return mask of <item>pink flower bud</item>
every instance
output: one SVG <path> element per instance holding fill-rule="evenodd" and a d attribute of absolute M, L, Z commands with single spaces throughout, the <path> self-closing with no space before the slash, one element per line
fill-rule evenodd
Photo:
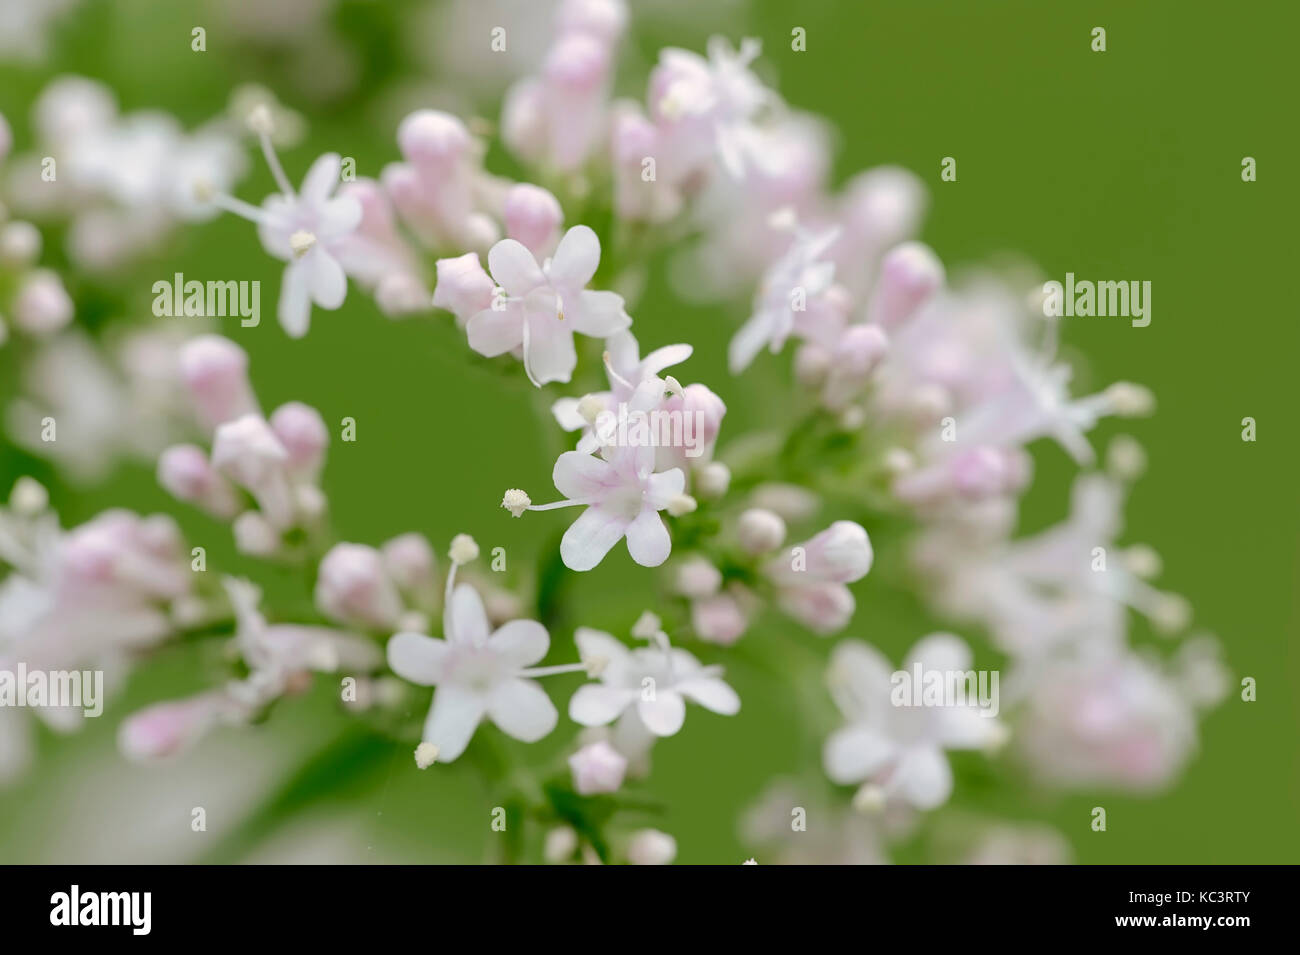
<path fill-rule="evenodd" d="M 216 470 L 254 495 L 264 516 L 274 527 L 282 529 L 291 526 L 294 520 L 294 500 L 288 474 L 289 453 L 264 419 L 255 414 L 247 414 L 217 427 L 214 438 L 211 461 Z"/>
<path fill-rule="evenodd" d="M 324 421 L 317 410 L 301 402 L 289 402 L 279 407 L 272 415 L 269 422 L 271 429 L 288 453 L 289 466 L 299 478 L 314 480 L 323 464 L 325 452 L 329 442 L 329 434 Z"/>
<path fill-rule="evenodd" d="M 668 865 L 675 859 L 677 851 L 676 840 L 669 834 L 653 829 L 644 829 L 634 833 L 628 845 L 627 856 L 630 863 L 636 865 Z"/>
<path fill-rule="evenodd" d="M 206 694 L 191 699 L 157 704 L 137 712 L 126 719 L 119 729 L 118 738 L 119 749 L 127 759 L 134 761 L 147 761 L 177 754 L 201 738 L 217 721 L 220 711 L 220 698 L 214 694 Z"/>
<path fill-rule="evenodd" d="M 937 291 L 944 281 L 944 270 L 941 262 L 929 247 L 919 242 L 908 242 L 893 249 L 883 260 L 878 285 L 870 306 L 871 320 L 887 328 L 897 325 L 909 318 Z"/>
<path fill-rule="evenodd" d="M 426 599 L 437 594 L 437 565 L 434 553 L 427 539 L 418 533 L 407 533 L 391 539 L 381 547 L 386 570 L 398 587 L 408 594 L 418 599 Z"/>
<path fill-rule="evenodd" d="M 693 601 L 691 605 L 692 626 L 697 636 L 702 640 L 725 646 L 733 645 L 744 633 L 748 625 L 748 617 L 738 600 L 731 593 L 721 593 L 706 598 Z"/>
<path fill-rule="evenodd" d="M 432 299 L 434 306 L 454 312 L 460 325 L 479 312 L 491 307 L 495 287 L 495 283 L 482 267 L 477 253 L 470 252 L 455 258 L 439 259 L 436 263 L 437 282 Z"/>
<path fill-rule="evenodd" d="M 861 525 L 850 521 L 838 521 L 801 545 L 788 549 L 768 565 L 767 572 L 772 579 L 798 587 L 815 582 L 847 584 L 860 579 L 867 574 L 872 564 L 873 552 L 867 533 Z"/>
<path fill-rule="evenodd" d="M 879 327 L 872 325 L 853 325 L 844 331 L 831 358 L 827 379 L 823 393 L 823 401 L 826 407 L 834 411 L 843 410 L 863 392 L 873 372 L 889 348 L 886 334 Z"/>
<path fill-rule="evenodd" d="M 569 92 L 588 92 L 601 88 L 608 77 L 610 62 L 610 51 L 607 45 L 592 36 L 580 33 L 574 33 L 561 37 L 551 48 L 542 67 L 542 73 L 549 82 Z"/>
<path fill-rule="evenodd" d="M 250 413 L 256 413 L 259 408 L 247 376 L 248 359 L 244 350 L 228 339 L 215 335 L 204 335 L 190 341 L 180 351 L 181 376 L 197 408 L 200 419 L 209 428 Z"/>
<path fill-rule="evenodd" d="M 581 795 L 588 795 L 616 792 L 622 784 L 628 765 L 628 759 L 603 739 L 583 747 L 569 757 L 568 762 L 572 772 L 575 790 Z"/>
<path fill-rule="evenodd" d="M 400 123 L 397 132 L 397 142 L 402 155 L 413 164 L 435 171 L 448 169 L 468 154 L 472 141 L 469 131 L 462 121 L 453 115 L 436 110 L 422 109 L 408 115 Z"/>
<path fill-rule="evenodd" d="M 391 318 L 399 318 L 426 311 L 430 301 L 428 290 L 417 276 L 405 271 L 394 271 L 386 274 L 380 279 L 375 289 L 376 304 L 385 315 Z"/>
<path fill-rule="evenodd" d="M 394 582 L 388 575 L 379 551 L 365 545 L 342 543 L 334 546 L 321 561 L 315 592 L 315 601 L 321 612 L 342 623 L 378 629 L 396 626 L 404 608 Z"/>
<path fill-rule="evenodd" d="M 806 586 L 785 587 L 779 590 L 777 601 L 782 611 L 818 634 L 824 635 L 839 631 L 849 623 L 855 608 L 855 601 L 850 591 L 842 584 L 827 582 L 811 582 Z"/>
<path fill-rule="evenodd" d="M 722 576 L 716 567 L 702 556 L 695 555 L 685 559 L 677 568 L 675 584 L 677 592 L 689 598 L 698 599 L 710 596 L 717 593 L 722 583 Z"/>
<path fill-rule="evenodd" d="M 503 216 L 508 236 L 520 242 L 528 248 L 539 261 L 552 253 L 558 241 L 563 218 L 563 213 L 559 203 L 552 193 L 535 185 L 522 183 L 514 186 L 507 192 L 504 202 Z"/>
<path fill-rule="evenodd" d="M 12 318 L 17 326 L 30 334 L 47 335 L 60 330 L 71 321 L 74 311 L 74 305 L 61 280 L 54 272 L 47 270 L 38 270 L 29 274 L 20 287 L 12 305 Z"/>
<path fill-rule="evenodd" d="M 751 508 L 741 514 L 737 527 L 737 535 L 741 548 L 751 554 L 761 554 L 776 550 L 784 542 L 786 534 L 786 526 L 781 517 L 771 511 L 760 508 Z"/>
<path fill-rule="evenodd" d="M 564 0 L 557 14 L 556 21 L 556 34 L 584 33 L 611 44 L 619 39 L 625 28 L 628 14 L 626 6 L 621 0 Z"/>
<path fill-rule="evenodd" d="M 157 476 L 160 485 L 177 499 L 198 505 L 218 516 L 230 518 L 237 512 L 239 504 L 234 490 L 212 467 L 205 452 L 195 445 L 183 444 L 166 448 L 159 457 Z"/>

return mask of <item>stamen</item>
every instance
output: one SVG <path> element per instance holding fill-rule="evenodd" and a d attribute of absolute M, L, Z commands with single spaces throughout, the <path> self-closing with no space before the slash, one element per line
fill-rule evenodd
<path fill-rule="evenodd" d="M 609 351 L 605 351 L 603 355 L 603 361 L 606 367 L 610 379 L 630 391 L 634 391 L 635 387 L 618 373 L 613 367 L 612 363 L 612 359 Z"/>
<path fill-rule="evenodd" d="M 295 258 L 301 258 L 316 244 L 317 240 L 316 236 L 311 232 L 304 230 L 298 230 L 291 234 L 289 241 L 291 250 Z"/>
<path fill-rule="evenodd" d="M 577 663 L 528 668 L 518 671 L 517 675 L 522 677 L 535 678 L 579 672 L 589 673 L 589 668 L 586 663 Z"/>
<path fill-rule="evenodd" d="M 501 506 L 510 511 L 513 517 L 517 518 L 521 517 L 523 512 L 531 507 L 531 500 L 528 494 L 520 489 L 508 489 L 504 494 Z"/>

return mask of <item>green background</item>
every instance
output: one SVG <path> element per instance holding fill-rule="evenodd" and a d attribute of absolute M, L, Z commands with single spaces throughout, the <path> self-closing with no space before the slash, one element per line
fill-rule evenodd
<path fill-rule="evenodd" d="M 1011 250 L 1034 260 L 1048 276 L 1151 280 L 1154 318 L 1143 330 L 1116 319 L 1067 319 L 1064 342 L 1084 360 L 1076 392 L 1124 378 L 1149 385 L 1160 403 L 1155 417 L 1125 426 L 1147 446 L 1151 466 L 1129 500 L 1125 541 L 1152 543 L 1165 559 L 1161 585 L 1191 598 L 1198 626 L 1220 635 L 1233 676 L 1258 679 L 1258 702 L 1242 703 L 1235 692 L 1203 723 L 1202 752 L 1170 792 L 1148 798 L 1109 793 L 1046 794 L 1026 786 L 1009 763 L 996 775 L 963 760 L 951 812 L 1050 822 L 1068 837 L 1080 862 L 1277 862 L 1297 859 L 1296 632 L 1295 358 L 1300 341 L 1292 298 L 1296 236 L 1293 4 L 961 2 L 812 2 L 636 8 L 619 82 L 625 93 L 643 96 L 646 70 L 663 44 L 699 49 L 710 32 L 763 38 L 762 68 L 792 105 L 825 115 L 839 133 L 833 181 L 885 162 L 912 168 L 932 189 L 923 235 L 953 271 Z M 0 797 L 0 858 L 11 861 L 170 859 L 479 860 L 490 846 L 489 795 L 477 771 L 491 741 L 478 738 L 465 760 L 418 774 L 408 748 L 352 736 L 326 682 L 249 731 L 228 730 L 171 768 L 127 768 L 111 749 L 116 722 L 134 706 L 203 687 L 203 651 L 175 646 L 138 672 L 104 717 L 74 739 L 43 737 L 39 770 Z M 248 224 L 231 217 L 178 233 L 173 248 L 107 287 L 74 287 L 80 301 L 108 302 L 125 317 L 147 318 L 152 282 L 182 270 L 188 277 L 261 279 L 265 319 L 258 329 L 223 329 L 251 352 L 253 380 L 265 407 L 301 398 L 330 420 L 357 418 L 358 442 L 332 445 L 325 483 L 340 538 L 373 543 L 414 528 L 439 547 L 462 530 L 509 554 L 511 579 L 525 581 L 552 552 L 570 514 L 537 514 L 516 522 L 495 505 L 507 485 L 547 500 L 558 434 L 538 424 L 526 379 L 467 362 L 468 348 L 448 317 L 393 323 L 355 288 L 339 313 L 315 312 L 310 336 L 290 342 L 271 318 L 281 267 L 262 252 Z M 281 48 L 208 31 L 208 53 L 190 52 L 189 30 L 209 17 L 205 4 L 125 0 L 85 5 L 59 28 L 53 60 L 37 69 L 0 68 L 0 107 L 26 146 L 31 100 L 52 74 L 71 71 L 106 80 L 127 110 L 157 106 L 194 125 L 219 111 L 238 82 L 261 81 L 310 120 L 309 140 L 281 156 L 294 181 L 324 149 L 354 156 L 363 175 L 396 158 L 389 87 L 427 73 L 402 22 L 421 4 L 342 2 L 334 15 L 362 77 L 352 94 L 313 104 L 294 90 Z M 731 720 L 693 709 L 682 734 L 658 745 L 648 791 L 668 808 L 659 825 L 678 837 L 680 862 L 738 862 L 751 853 L 736 833 L 736 817 L 771 777 L 813 767 L 831 714 L 771 669 L 780 655 L 810 668 L 831 646 L 770 614 L 730 654 L 702 649 L 705 660 L 724 660 L 745 707 Z M 726 374 L 725 345 L 745 308 L 689 306 L 671 294 L 659 259 L 633 325 L 644 347 L 689 340 L 697 350 L 680 377 L 709 384 L 729 405 L 721 444 L 784 415 L 789 359 L 764 359 L 742 380 Z M 147 467 L 129 466 L 89 493 L 58 483 L 44 465 L 0 444 L 0 487 L 27 471 L 45 479 L 68 526 L 111 504 L 175 512 L 192 541 L 208 547 L 211 565 L 241 569 L 224 528 L 166 500 Z M 655 580 L 618 549 L 596 570 L 573 580 L 550 660 L 572 660 L 571 628 L 582 623 L 625 635 L 640 609 L 656 606 Z M 855 590 L 859 610 L 848 631 L 898 657 L 935 622 L 891 579 L 884 556 Z M 1056 447 L 1041 447 L 1021 523 L 1031 531 L 1064 516 L 1072 465 Z M 489 736 L 536 767 L 561 752 L 570 724 L 563 716 L 560 731 L 534 748 Z M 255 201 L 273 188 L 258 162 L 238 193 Z M 208 807 L 209 832 L 190 833 L 190 807 Z M 288 577 L 268 588 L 274 601 L 303 592 Z M 11 393 L 13 357 L 0 351 L 0 388 Z M 901 861 L 934 858 L 923 841 L 901 849 Z M 1106 806 L 1109 831 L 1091 833 L 1089 810 Z M 1240 441 L 1241 418 L 1257 418 L 1258 442 Z M 939 181 L 943 156 L 957 158 L 958 181 Z M 1258 160 L 1258 182 L 1241 182 L 1242 156 Z M 807 52 L 790 51 L 791 27 L 807 29 Z M 1107 52 L 1090 51 L 1092 27 L 1107 28 Z M 1093 435 L 1097 448 L 1118 428 L 1106 424 Z M 548 685 L 563 701 L 576 681 Z M 489 165 L 513 172 L 496 146 Z"/>

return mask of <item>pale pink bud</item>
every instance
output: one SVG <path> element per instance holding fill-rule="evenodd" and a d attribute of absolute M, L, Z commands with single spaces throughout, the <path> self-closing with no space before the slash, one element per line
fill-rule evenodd
<path fill-rule="evenodd" d="M 540 83 L 530 77 L 516 83 L 508 90 L 503 102 L 501 118 L 501 133 L 503 141 L 516 156 L 535 162 L 543 157 L 546 147 L 546 115 L 544 109 L 544 92 Z"/>
<path fill-rule="evenodd" d="M 691 605 L 692 626 L 699 639 L 725 646 L 735 643 L 744 633 L 748 625 L 747 615 L 736 598 L 730 593 L 722 593 L 693 601 Z"/>
<path fill-rule="evenodd" d="M 278 553 L 281 543 L 280 534 L 260 512 L 251 510 L 239 515 L 232 524 L 232 532 L 236 549 L 239 553 L 259 557 L 269 557 Z"/>
<path fill-rule="evenodd" d="M 929 247 L 919 242 L 908 242 L 893 249 L 882 261 L 878 286 L 873 297 L 870 308 L 870 320 L 887 328 L 897 325 L 909 318 L 937 291 L 944 281 L 944 270 L 941 262 Z"/>
<path fill-rule="evenodd" d="M 156 475 L 161 486 L 179 500 L 193 503 L 218 516 L 230 518 L 238 511 L 238 499 L 234 490 L 212 467 L 205 452 L 195 445 L 185 444 L 168 447 L 160 456 Z"/>
<path fill-rule="evenodd" d="M 828 376 L 823 394 L 823 401 L 827 408 L 836 411 L 843 410 L 862 393 L 875 369 L 889 348 L 886 334 L 879 327 L 872 325 L 853 325 L 844 331 L 831 358 Z"/>
<path fill-rule="evenodd" d="M 583 747 L 569 757 L 568 762 L 572 772 L 575 791 L 581 795 L 589 795 L 616 792 L 622 785 L 628 764 L 627 758 L 604 740 L 599 740 Z"/>
<path fill-rule="evenodd" d="M 801 587 L 813 582 L 850 583 L 860 579 L 869 572 L 873 559 L 873 552 L 866 530 L 859 524 L 849 521 L 838 521 L 801 545 L 788 549 L 768 565 L 768 572 L 775 580 Z"/>
<path fill-rule="evenodd" d="M 850 591 L 842 584 L 827 582 L 811 582 L 806 586 L 794 586 L 781 588 L 778 592 L 778 605 L 782 611 L 818 634 L 826 635 L 842 629 L 849 623 L 855 608 L 855 601 Z"/>
<path fill-rule="evenodd" d="M 51 271 L 42 269 L 32 272 L 22 283 L 12 305 L 12 318 L 17 326 L 30 334 L 47 335 L 60 330 L 71 321 L 74 311 L 74 305 L 58 275 Z"/>
<path fill-rule="evenodd" d="M 472 143 L 469 131 L 460 119 L 448 113 L 423 108 L 408 115 L 400 123 L 397 132 L 397 140 L 399 148 L 405 158 L 414 164 L 437 171 L 445 171 L 467 155 Z"/>
<path fill-rule="evenodd" d="M 213 427 L 246 414 L 258 412 L 259 407 L 247 376 L 248 357 L 244 350 L 228 339 L 215 335 L 204 335 L 191 340 L 180 351 L 180 363 L 181 375 L 196 406 L 200 418 L 206 426 Z"/>
<path fill-rule="evenodd" d="M 294 501 L 288 474 L 289 453 L 264 419 L 255 414 L 247 414 L 218 426 L 214 437 L 211 460 L 216 470 L 254 495 L 266 519 L 278 529 L 293 525 Z"/>
<path fill-rule="evenodd" d="M 669 834 L 653 829 L 643 829 L 633 834 L 627 849 L 628 862 L 635 865 L 668 865 L 675 859 L 677 851 L 676 840 Z"/>
<path fill-rule="evenodd" d="M 742 549 L 751 554 L 761 554 L 776 550 L 785 541 L 786 527 L 784 520 L 774 512 L 760 508 L 751 508 L 741 514 L 737 526 L 737 537 Z"/>
<path fill-rule="evenodd" d="M 540 260 L 552 253 L 557 243 L 563 219 L 562 209 L 554 195 L 544 188 L 522 182 L 510 188 L 504 200 L 503 217 L 508 236 L 522 243 Z"/>
<path fill-rule="evenodd" d="M 378 629 L 395 626 L 403 613 L 403 604 L 394 583 L 387 573 L 380 552 L 369 546 L 347 543 L 334 545 L 321 561 L 315 591 L 315 601 L 321 611 L 339 622 Z"/>
<path fill-rule="evenodd" d="M 461 324 L 479 312 L 491 307 L 495 287 L 495 283 L 482 267 L 478 254 L 471 252 L 455 258 L 438 259 L 436 263 L 437 282 L 432 299 L 433 305 L 453 312 Z"/>
<path fill-rule="evenodd" d="M 684 596 L 695 599 L 707 597 L 717 593 L 722 583 L 722 575 L 715 566 L 702 556 L 695 555 L 685 559 L 678 565 L 676 575 L 676 591 Z"/>
<path fill-rule="evenodd" d="M 611 44 L 619 39 L 626 25 L 628 13 L 626 6 L 621 0 L 564 0 L 556 16 L 556 32 L 560 34 L 579 32 L 587 34 Z"/>
<path fill-rule="evenodd" d="M 794 365 L 795 377 L 799 384 L 808 389 L 819 389 L 826 381 L 830 371 L 832 356 L 831 352 L 820 345 L 811 342 L 801 345 L 796 351 Z"/>
<path fill-rule="evenodd" d="M 386 274 L 379 280 L 374 292 L 376 304 L 385 315 L 391 318 L 398 318 L 426 311 L 429 304 L 429 294 L 427 289 L 418 277 L 407 271 L 394 271 Z"/>
<path fill-rule="evenodd" d="M 403 591 L 415 597 L 426 598 L 431 594 L 436 594 L 436 583 L 437 565 L 434 553 L 427 539 L 419 533 L 407 533 L 391 539 L 382 546 L 382 554 L 387 572 Z"/>
<path fill-rule="evenodd" d="M 127 759 L 134 761 L 146 761 L 178 754 L 202 737 L 216 722 L 220 708 L 219 699 L 214 695 L 206 694 L 192 699 L 156 704 L 133 714 L 124 721 L 118 732 L 119 749 Z"/>
<path fill-rule="evenodd" d="M 580 33 L 574 33 L 560 38 L 550 50 L 542 67 L 542 74 L 551 82 L 571 92 L 589 92 L 601 87 L 609 75 L 610 53 L 608 46 L 594 37 Z"/>
<path fill-rule="evenodd" d="M 324 421 L 317 410 L 303 403 L 294 401 L 284 404 L 274 411 L 269 422 L 272 431 L 288 453 L 288 464 L 295 474 L 303 478 L 314 479 L 319 473 L 329 441 L 329 433 Z"/>
<path fill-rule="evenodd" d="M 28 268 L 39 259 L 42 246 L 42 239 L 39 230 L 29 222 L 16 220 L 4 224 L 0 229 L 0 264 L 16 269 Z"/>

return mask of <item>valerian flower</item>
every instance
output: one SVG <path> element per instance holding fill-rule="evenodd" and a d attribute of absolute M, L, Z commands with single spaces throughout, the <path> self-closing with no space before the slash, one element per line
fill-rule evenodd
<path fill-rule="evenodd" d="M 434 699 L 422 732 L 422 741 L 437 747 L 437 761 L 450 762 L 462 754 L 482 719 L 489 719 L 508 735 L 525 742 L 536 742 L 554 730 L 559 715 L 546 693 L 532 677 L 583 669 L 582 665 L 533 668 L 548 652 L 551 637 L 540 623 L 530 620 L 514 620 L 493 631 L 479 593 L 467 583 L 454 587 L 455 566 L 460 562 L 453 557 L 443 618 L 444 640 L 405 630 L 388 641 L 387 655 L 390 668 L 403 678 L 420 685 L 436 687 Z"/>
<path fill-rule="evenodd" d="M 333 152 L 320 156 L 311 166 L 296 194 L 270 144 L 269 112 L 263 109 L 255 111 L 250 123 L 261 138 L 264 153 L 281 193 L 268 197 L 260 209 L 212 190 L 211 186 L 200 187 L 200 195 L 210 199 L 215 205 L 257 223 L 259 239 L 269 254 L 288 263 L 284 272 L 278 308 L 279 321 L 290 337 L 299 338 L 308 333 L 312 304 L 328 310 L 340 308 L 346 296 L 347 278 L 338 255 L 362 221 L 363 207 L 353 195 L 333 195 L 340 182 L 341 157 Z"/>
<path fill-rule="evenodd" d="M 988 711 L 970 703 L 944 700 L 940 706 L 896 705 L 891 697 L 893 668 L 878 650 L 860 641 L 844 641 L 835 648 L 828 674 L 832 696 L 849 723 L 829 736 L 822 754 L 827 775 L 838 784 L 861 784 L 859 804 L 875 806 L 896 798 L 923 810 L 943 805 L 952 791 L 953 779 L 944 749 L 994 748 L 1006 740 L 1005 729 Z M 910 674 L 918 664 L 924 671 L 963 672 L 969 668 L 970 653 L 964 642 L 948 634 L 934 634 L 914 646 L 903 669 Z"/>
<path fill-rule="evenodd" d="M 574 635 L 583 661 L 599 660 L 601 666 L 600 681 L 582 686 L 570 700 L 569 713 L 572 719 L 585 726 L 602 726 L 620 719 L 637 721 L 657 737 L 673 736 L 681 729 L 685 718 L 685 704 L 688 699 L 720 715 L 733 715 L 740 710 L 740 699 L 730 685 L 721 680 L 721 667 L 705 667 L 690 652 L 669 646 L 667 638 L 659 634 L 654 646 L 630 649 L 607 633 L 582 627 Z"/>
<path fill-rule="evenodd" d="M 606 338 L 631 325 L 622 297 L 614 292 L 586 290 L 598 267 L 601 253 L 599 239 L 590 228 L 580 225 L 567 230 L 553 257 L 539 265 L 530 250 L 517 240 L 507 238 L 495 244 L 488 254 L 489 271 L 506 295 L 472 317 L 467 324 L 469 343 L 476 352 L 492 357 L 521 348 L 526 374 L 537 387 L 551 381 L 569 382 L 577 362 L 573 333 Z"/>

